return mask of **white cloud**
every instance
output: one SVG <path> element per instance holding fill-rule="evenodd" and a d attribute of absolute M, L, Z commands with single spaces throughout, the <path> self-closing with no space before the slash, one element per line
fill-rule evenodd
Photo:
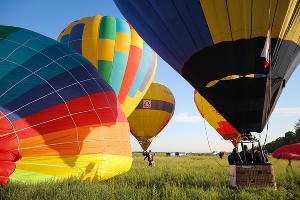
<path fill-rule="evenodd" d="M 198 123 L 203 121 L 203 119 L 200 115 L 198 116 L 189 116 L 188 113 L 181 113 L 179 114 L 178 114 L 174 116 L 172 121 L 176 122 L 191 123 Z"/>
<path fill-rule="evenodd" d="M 300 107 L 286 107 L 284 108 L 275 108 L 274 113 L 275 114 L 285 116 L 300 116 Z"/>

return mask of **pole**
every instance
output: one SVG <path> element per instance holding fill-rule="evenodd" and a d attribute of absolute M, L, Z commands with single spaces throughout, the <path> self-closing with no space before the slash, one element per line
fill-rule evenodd
<path fill-rule="evenodd" d="M 266 161 L 265 156 L 263 150 L 260 144 L 260 141 L 258 144 L 261 150 L 261 152 L 263 159 L 263 163 L 265 163 L 265 159 Z"/>
<path fill-rule="evenodd" d="M 252 141 L 252 160 L 254 164 L 254 143 Z"/>
<path fill-rule="evenodd" d="M 243 159 L 242 160 L 245 165 L 246 162 L 246 158 L 244 146 L 243 142 L 241 142 L 242 149 L 243 155 Z"/>

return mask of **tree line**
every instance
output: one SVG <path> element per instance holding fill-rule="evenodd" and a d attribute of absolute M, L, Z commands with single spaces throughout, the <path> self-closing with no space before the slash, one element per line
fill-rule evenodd
<path fill-rule="evenodd" d="M 266 144 L 264 147 L 264 149 L 268 151 L 270 153 L 274 152 L 277 149 L 282 146 L 292 144 L 299 143 L 300 141 L 300 118 L 296 124 L 295 123 L 294 129 L 295 127 L 295 132 L 291 131 L 286 132 L 284 137 L 280 137 L 276 139 L 276 140 Z"/>

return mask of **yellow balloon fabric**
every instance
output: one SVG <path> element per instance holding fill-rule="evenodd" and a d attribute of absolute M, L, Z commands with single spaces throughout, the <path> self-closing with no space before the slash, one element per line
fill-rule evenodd
<path fill-rule="evenodd" d="M 97 16 L 83 18 L 68 25 L 60 34 L 57 40 L 61 43 L 73 49 L 87 59 L 93 64 L 104 79 L 114 90 L 117 95 L 123 111 L 127 118 L 132 113 L 147 91 L 154 77 L 157 64 L 157 54 L 146 44 L 129 23 L 122 19 L 115 18 L 110 16 Z"/>
<path fill-rule="evenodd" d="M 133 113 L 129 116 L 128 120 L 130 125 L 131 132 L 139 142 L 143 150 L 147 150 L 147 149 L 153 140 L 161 131 L 168 123 L 173 115 L 175 106 L 175 99 L 171 91 L 167 87 L 162 84 L 155 82 L 153 82 L 150 87 L 146 94 Z"/>
<path fill-rule="evenodd" d="M 194 95 L 194 101 L 196 106 L 198 110 L 202 116 L 219 134 L 226 140 L 230 140 L 235 147 L 237 146 L 240 141 L 240 133 L 222 116 L 208 101 L 195 90 Z"/>

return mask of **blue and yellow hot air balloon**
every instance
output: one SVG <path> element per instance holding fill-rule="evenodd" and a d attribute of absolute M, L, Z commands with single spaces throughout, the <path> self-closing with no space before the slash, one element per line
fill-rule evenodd
<path fill-rule="evenodd" d="M 138 141 L 144 151 L 146 150 L 154 139 L 163 129 L 169 122 L 173 115 L 175 107 L 175 100 L 173 95 L 171 91 L 167 87 L 162 84 L 156 82 L 152 82 L 149 89 L 144 97 L 138 105 L 134 112 L 130 115 L 128 119 L 130 126 L 131 133 L 133 134 Z"/>
<path fill-rule="evenodd" d="M 145 94 L 153 80 L 156 68 L 157 56 L 156 54 L 142 39 L 130 25 L 129 23 L 124 20 L 108 16 L 100 16 L 96 16 L 83 18 L 70 24 L 62 31 L 57 40 L 62 43 L 73 49 L 86 58 L 94 65 L 105 80 L 109 83 L 116 93 L 122 108 L 127 118 L 138 104 Z"/>
<path fill-rule="evenodd" d="M 25 29 L 7 26 L 0 26 L 0 184 L 5 184 L 10 176 L 11 180 L 36 181 L 58 177 L 73 177 L 85 180 L 104 180 L 125 172 L 130 169 L 132 161 L 129 133 L 129 124 L 120 106 L 114 91 L 105 81 L 90 62 L 73 50 L 47 37 Z"/>
<path fill-rule="evenodd" d="M 240 133 L 261 132 L 264 128 L 280 96 L 290 77 L 300 62 L 300 50 L 299 46 L 300 24 L 300 0 L 190 0 L 186 1 L 180 0 L 113 0 L 124 16 L 131 24 L 142 38 L 175 70 L 180 74 Z"/>

